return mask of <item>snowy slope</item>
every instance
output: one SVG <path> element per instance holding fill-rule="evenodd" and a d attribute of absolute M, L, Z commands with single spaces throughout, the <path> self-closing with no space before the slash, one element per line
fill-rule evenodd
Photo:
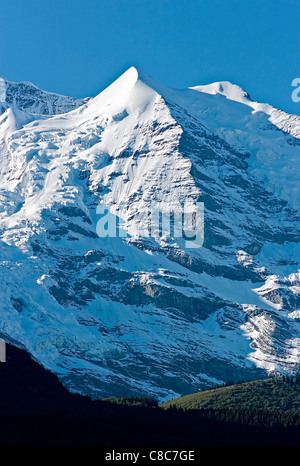
<path fill-rule="evenodd" d="M 291 373 L 299 368 L 299 171 L 299 117 L 287 115 L 267 105 L 253 103 L 245 91 L 229 83 L 221 83 L 182 90 L 170 90 L 131 68 L 100 94 L 65 113 L 48 116 L 33 113 L 32 107 L 8 108 L 0 118 L 0 222 L 1 278 L 0 299 L 2 315 L 0 331 L 6 338 L 28 349 L 41 364 L 58 374 L 67 387 L 95 397 L 123 395 L 150 395 L 165 399 L 230 379 L 255 378 L 271 373 Z M 99 237 L 99 205 L 108 206 L 114 215 L 123 219 L 131 232 L 145 230 L 147 221 L 140 213 L 155 203 L 175 209 L 190 201 L 204 203 L 204 245 L 199 248 L 187 248 L 183 238 L 161 236 Z"/>
<path fill-rule="evenodd" d="M 30 82 L 15 82 L 9 81 L 3 78 L 0 78 L 0 114 L 4 112 L 7 108 L 17 109 L 31 114 L 48 115 L 52 115 L 60 113 L 65 113 L 83 104 L 83 103 L 89 99 L 76 99 L 72 97 L 62 96 L 54 93 L 43 91 Z"/>

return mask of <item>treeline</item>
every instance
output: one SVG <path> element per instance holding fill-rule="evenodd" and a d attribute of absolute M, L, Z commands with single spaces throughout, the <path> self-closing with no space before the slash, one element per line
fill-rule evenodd
<path fill-rule="evenodd" d="M 276 384 L 281 383 L 285 383 L 293 387 L 299 387 L 300 385 L 300 372 L 295 373 L 297 374 L 291 376 L 287 375 L 281 375 L 275 376 L 269 379 L 261 379 L 264 380 L 271 380 Z M 241 379 L 237 381 L 229 380 L 220 385 L 216 384 L 206 388 L 204 388 L 200 391 L 204 391 L 213 390 L 217 388 L 223 387 L 227 387 L 231 386 L 244 384 L 247 383 L 256 382 L 258 381 L 247 380 Z"/>
<path fill-rule="evenodd" d="M 245 425 L 253 427 L 260 427 L 267 428 L 271 427 L 296 428 L 300 428 L 300 413 L 297 411 L 283 411 L 275 409 L 255 408 L 242 408 L 232 407 L 216 409 L 208 409 L 204 408 L 195 410 L 188 410 L 181 407 L 172 406 L 168 409 L 180 412 L 187 413 L 198 412 L 202 419 L 208 419 L 223 423 L 230 425 Z M 299 431 L 299 437 L 300 435 L 300 429 Z"/>
<path fill-rule="evenodd" d="M 283 376 L 247 382 L 234 383 L 228 382 L 217 388 L 205 390 L 178 398 L 162 404 L 161 406 L 166 409 L 173 405 L 187 409 L 225 409 L 227 410 L 235 408 L 239 410 L 248 410 L 253 413 L 256 410 L 274 410 L 283 411 L 300 412 L 300 377 L 298 373 L 296 376 Z"/>
<path fill-rule="evenodd" d="M 147 407 L 158 408 L 158 402 L 157 400 L 152 398 L 134 397 L 120 397 L 118 398 L 107 398 L 102 400 L 105 402 L 109 402 L 127 406 L 136 407 Z"/>

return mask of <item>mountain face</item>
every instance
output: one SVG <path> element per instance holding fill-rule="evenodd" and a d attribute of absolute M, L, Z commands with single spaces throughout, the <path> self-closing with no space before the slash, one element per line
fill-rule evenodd
<path fill-rule="evenodd" d="M 76 99 L 72 97 L 63 96 L 53 93 L 43 91 L 31 83 L 27 82 L 13 82 L 0 78 L 0 114 L 9 108 L 11 108 L 31 114 L 50 115 L 65 113 L 78 107 L 83 104 L 83 102 L 89 99 Z"/>
<path fill-rule="evenodd" d="M 229 380 L 262 378 L 270 374 L 297 372 L 300 363 L 299 184 L 300 117 L 254 102 L 242 88 L 225 82 L 179 90 L 169 89 L 131 68 L 95 98 L 82 101 L 57 96 L 49 106 L 48 93 L 33 92 L 31 103 L 24 87 L 15 92 L 14 105 L 8 105 L 0 118 L 0 294 L 1 314 L 0 331 L 3 338 L 29 351 L 38 362 L 55 373 L 68 389 L 96 398 L 114 396 L 152 396 L 165 400 Z M 179 235 L 175 219 L 182 219 L 183 206 L 200 206 L 200 241 L 195 242 L 188 229 Z M 160 227 L 167 219 L 171 226 L 169 231 Z M 189 217 L 194 219 L 198 211 L 192 210 Z"/>

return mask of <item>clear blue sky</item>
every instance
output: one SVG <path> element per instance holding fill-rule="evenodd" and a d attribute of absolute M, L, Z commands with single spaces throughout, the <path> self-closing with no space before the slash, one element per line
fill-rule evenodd
<path fill-rule="evenodd" d="M 300 0 L 0 0 L 0 76 L 15 81 L 30 81 L 43 89 L 77 97 L 94 96 L 132 65 L 169 87 L 180 88 L 224 80 L 233 82 L 246 89 L 254 100 L 266 102 L 292 113 L 300 114 L 300 103 L 294 103 L 291 98 L 291 81 L 300 75 Z"/>

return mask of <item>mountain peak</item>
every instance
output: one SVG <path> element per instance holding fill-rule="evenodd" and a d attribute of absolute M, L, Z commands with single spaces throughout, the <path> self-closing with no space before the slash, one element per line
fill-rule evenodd
<path fill-rule="evenodd" d="M 270 114 L 274 108 L 270 105 L 265 103 L 260 103 L 252 100 L 248 92 L 238 85 L 232 83 L 228 81 L 220 81 L 209 84 L 190 87 L 189 89 L 213 95 L 221 95 L 225 97 L 230 100 L 246 105 L 250 107 L 255 111 L 261 111 L 267 114 Z"/>
<path fill-rule="evenodd" d="M 252 100 L 249 95 L 244 89 L 239 86 L 228 81 L 219 81 L 221 82 L 216 82 L 206 85 L 201 85 L 189 88 L 198 91 L 216 95 L 216 94 L 220 94 L 224 96 L 230 100 L 234 100 L 238 102 L 243 103 L 249 104 L 249 101 L 252 102 Z"/>
<path fill-rule="evenodd" d="M 42 90 L 30 82 L 24 81 L 18 82 L 10 81 L 0 77 L 0 113 L 2 113 L 8 108 L 12 108 L 16 111 L 19 110 L 29 114 L 50 115 L 65 113 L 83 104 L 85 100 L 75 98 L 61 95 L 55 93 Z"/>
<path fill-rule="evenodd" d="M 286 128 L 297 128 L 293 117 L 253 112 L 256 105 L 238 86 L 223 81 L 205 88 L 176 90 L 161 85 L 131 66 L 104 91 L 81 107 L 60 115 L 41 117 L 41 109 L 60 104 L 67 108 L 67 100 L 40 94 L 33 87 L 31 95 L 23 85 L 13 90 L 11 105 L 0 118 L 0 257 L 0 275 L 4 286 L 0 287 L 1 317 L 0 334 L 26 349 L 43 365 L 59 375 L 67 387 L 96 398 L 103 396 L 152 396 L 164 400 L 235 378 L 257 378 L 266 374 L 294 372 L 299 366 L 299 347 L 297 323 L 299 319 L 299 227 L 297 207 L 299 203 L 299 140 L 277 130 L 283 119 Z M 204 206 L 205 235 L 203 245 L 195 248 L 187 245 L 184 237 L 186 220 L 181 207 L 199 204 L 197 239 L 202 236 Z M 31 121 L 18 130 L 14 122 L 15 110 L 22 108 Z M 233 100 L 243 99 L 244 105 Z"/>
<path fill-rule="evenodd" d="M 86 109 L 87 114 L 105 114 L 110 115 L 113 117 L 125 111 L 129 114 L 130 113 L 137 111 L 142 114 L 151 102 L 153 103 L 157 97 L 157 89 L 159 85 L 156 86 L 154 80 L 152 83 L 152 78 L 142 73 L 133 66 L 128 69 L 120 76 L 94 98 L 90 101 Z"/>

